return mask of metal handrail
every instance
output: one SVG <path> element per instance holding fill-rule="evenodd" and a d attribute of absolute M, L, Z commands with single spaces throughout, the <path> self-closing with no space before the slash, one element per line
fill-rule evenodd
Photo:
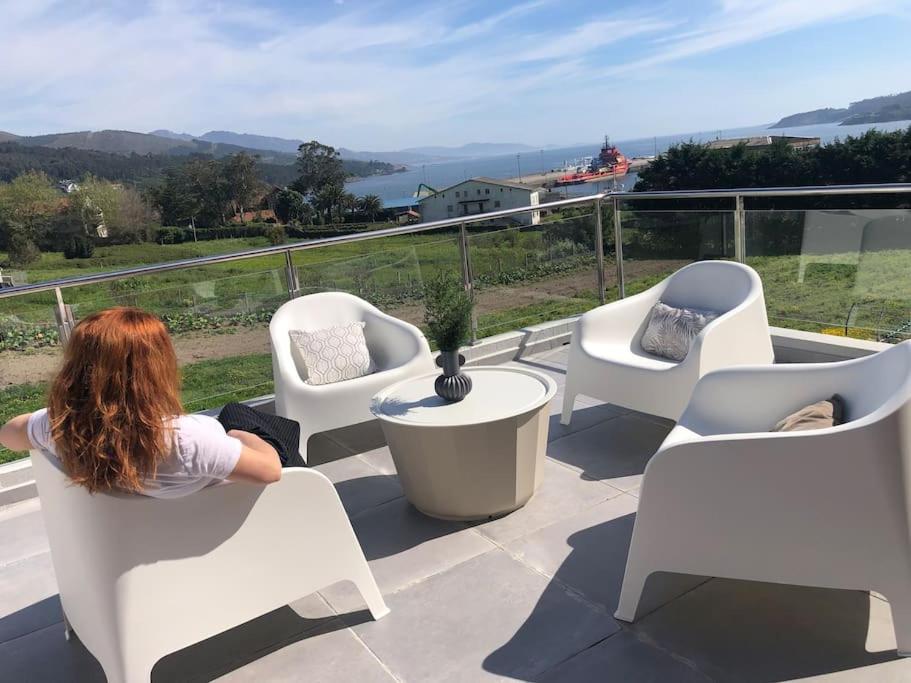
<path fill-rule="evenodd" d="M 911 183 L 893 183 L 889 184 L 842 185 L 760 188 L 744 188 L 709 190 L 655 191 L 644 191 L 636 192 L 630 191 L 607 193 L 606 196 L 615 197 L 622 201 L 627 200 L 652 199 L 689 199 L 754 197 L 777 196 L 805 196 L 887 194 L 911 193 Z"/>
<path fill-rule="evenodd" d="M 591 203 L 606 195 L 598 194 L 540 204 L 418 224 L 407 226 L 354 233 L 287 244 L 251 249 L 225 254 L 191 258 L 101 273 L 90 274 L 39 283 L 17 286 L 0 290 L 0 299 L 49 291 L 57 289 L 88 285 L 175 270 L 201 267 L 234 261 L 288 253 L 354 242 L 412 234 L 505 218 L 535 211 L 556 209 Z"/>

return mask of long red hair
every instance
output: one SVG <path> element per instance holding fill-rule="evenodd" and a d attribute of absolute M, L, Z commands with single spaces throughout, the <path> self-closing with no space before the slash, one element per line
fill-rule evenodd
<path fill-rule="evenodd" d="M 136 308 L 117 307 L 89 315 L 76 325 L 65 349 L 63 366 L 51 386 L 48 404 L 52 436 L 65 471 L 72 480 L 92 492 L 119 489 L 134 492 L 141 491 L 143 480 L 154 476 L 160 463 L 169 456 L 171 447 L 171 420 L 183 412 L 179 394 L 179 378 L 176 354 L 164 324 L 154 315 Z"/>

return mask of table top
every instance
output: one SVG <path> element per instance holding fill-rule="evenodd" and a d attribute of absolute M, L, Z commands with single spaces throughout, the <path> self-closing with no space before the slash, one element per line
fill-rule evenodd
<path fill-rule="evenodd" d="M 449 403 L 435 394 L 434 381 L 442 373 L 436 372 L 404 380 L 382 390 L 374 397 L 371 409 L 374 415 L 381 420 L 416 426 L 441 427 L 482 424 L 514 417 L 543 406 L 555 395 L 557 387 L 553 379 L 541 373 L 522 368 L 480 366 L 463 369 L 472 379 L 473 389 L 461 402 Z"/>

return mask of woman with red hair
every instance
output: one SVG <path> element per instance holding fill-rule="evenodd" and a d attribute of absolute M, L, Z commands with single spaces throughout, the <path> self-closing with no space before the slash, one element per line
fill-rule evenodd
<path fill-rule="evenodd" d="M 15 417 L 0 429 L 0 444 L 12 450 L 40 449 L 57 456 L 70 480 L 92 492 L 118 490 L 167 499 L 190 494 L 210 484 L 225 479 L 270 483 L 281 478 L 281 462 L 274 448 L 255 435 L 235 429 L 227 433 L 215 418 L 184 413 L 179 396 L 179 379 L 176 354 L 164 324 L 155 316 L 136 308 L 118 307 L 92 314 L 77 324 L 65 349 L 63 366 L 50 387 L 48 408 Z"/>

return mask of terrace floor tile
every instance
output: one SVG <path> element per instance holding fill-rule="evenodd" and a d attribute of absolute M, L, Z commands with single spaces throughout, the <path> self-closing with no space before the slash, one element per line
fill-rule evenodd
<path fill-rule="evenodd" d="M 403 497 L 371 509 L 351 521 L 381 591 L 385 596 L 494 548 L 494 543 L 461 522 L 438 520 L 420 513 Z M 362 607 L 363 602 L 351 583 L 344 582 L 326 589 L 321 593 L 338 613 L 347 613 Z"/>
<path fill-rule="evenodd" d="M 829 673 L 845 676 L 839 680 L 862 681 L 911 680 L 911 660 L 897 658 L 890 608 L 887 603 L 865 592 L 804 587 L 756 582 L 712 579 L 633 624 L 631 628 L 647 640 L 686 659 L 718 681 L 739 681 L 828 680 Z"/>
<path fill-rule="evenodd" d="M 713 680 L 697 669 L 690 663 L 664 651 L 625 629 L 596 645 L 581 652 L 570 659 L 545 672 L 542 676 L 535 679 L 537 683 L 626 683 L 630 682 L 677 683 L 709 683 Z"/>
<path fill-rule="evenodd" d="M 397 477 L 381 473 L 360 457 L 349 455 L 349 456 L 320 465 L 314 468 L 327 476 L 334 484 L 349 517 L 354 517 L 366 510 L 403 496 Z"/>
<path fill-rule="evenodd" d="M 546 459 L 541 485 L 526 505 L 505 516 L 478 524 L 475 529 L 498 544 L 505 544 L 578 513 L 610 498 L 622 494 L 619 490 L 587 478 L 575 471 L 550 459 Z"/>
<path fill-rule="evenodd" d="M 548 456 L 577 469 L 590 478 L 597 479 L 626 492 L 641 485 L 642 474 L 648 461 L 656 451 L 670 430 L 668 426 L 627 413 L 616 418 L 602 421 L 590 427 L 555 440 L 548 446 Z M 575 412 L 584 414 L 586 409 Z"/>
<path fill-rule="evenodd" d="M 473 681 L 513 679 L 530 680 L 579 651 L 617 632 L 618 624 L 607 615 L 592 608 L 567 591 L 499 550 L 493 550 L 389 597 L 390 615 L 377 622 L 367 622 L 355 627 L 355 631 L 401 681 Z"/>

